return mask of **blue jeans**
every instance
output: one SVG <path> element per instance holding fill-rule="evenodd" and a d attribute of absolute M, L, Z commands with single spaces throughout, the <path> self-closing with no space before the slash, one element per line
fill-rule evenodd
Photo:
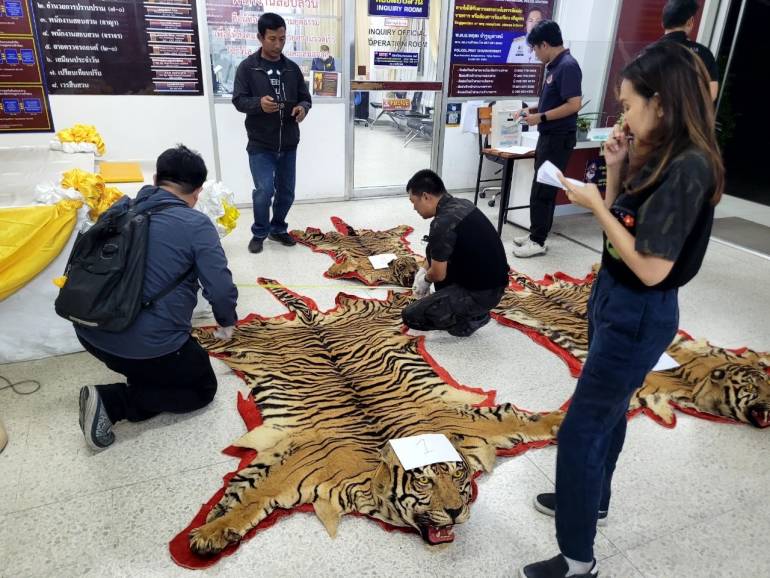
<path fill-rule="evenodd" d="M 253 153 L 249 153 L 249 162 L 254 184 L 254 189 L 252 193 L 254 221 L 251 229 L 253 238 L 263 239 L 270 234 L 286 233 L 288 228 L 286 217 L 293 203 L 295 195 L 296 167 L 296 150 L 277 152 L 265 151 Z M 270 220 L 270 213 L 271 201 L 273 216 Z"/>
<path fill-rule="evenodd" d="M 608 510 L 611 496 L 611 482 L 617 459 L 622 449 L 626 431 L 626 414 L 630 398 L 674 338 L 678 325 L 678 307 L 677 290 L 633 290 L 619 283 L 605 270 L 601 270 L 595 282 L 589 301 L 589 352 L 567 413 L 558 435 L 556 486 L 556 529 L 559 546 L 563 555 L 582 562 L 592 562 L 598 510 Z"/>

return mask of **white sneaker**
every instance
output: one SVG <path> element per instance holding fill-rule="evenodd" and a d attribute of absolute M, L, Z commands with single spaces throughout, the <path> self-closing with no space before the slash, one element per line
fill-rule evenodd
<path fill-rule="evenodd" d="M 541 245 L 529 239 L 525 243 L 520 246 L 513 249 L 513 254 L 517 257 L 522 258 L 526 258 L 546 253 L 547 249 L 547 245 Z"/>
<path fill-rule="evenodd" d="M 529 234 L 528 234 L 516 237 L 513 238 L 513 244 L 516 246 L 521 246 L 525 244 L 530 238 Z"/>

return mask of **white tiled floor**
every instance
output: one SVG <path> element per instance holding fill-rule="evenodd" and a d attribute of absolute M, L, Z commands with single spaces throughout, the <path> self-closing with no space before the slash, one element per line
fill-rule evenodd
<path fill-rule="evenodd" d="M 422 137 L 414 139 L 405 148 L 404 144 L 410 129 L 402 125 L 400 130 L 389 120 L 387 115 L 383 115 L 374 127 L 355 126 L 354 186 L 358 188 L 396 186 L 404 186 L 415 172 L 430 165 L 431 147 L 432 141 Z"/>
<path fill-rule="evenodd" d="M 245 389 L 223 364 L 215 361 L 221 390 L 210 407 L 185 416 L 164 415 L 141 424 L 118 423 L 116 445 L 95 456 L 85 448 L 77 423 L 77 389 L 83 384 L 109 382 L 111 374 L 86 353 L 0 367 L 0 374 L 15 381 L 31 377 L 43 383 L 40 392 L 23 398 L 7 390 L 0 392 L 0 411 L 11 441 L 0 457 L 0 577 L 51 576 L 192 576 L 170 560 L 167 543 L 220 487 L 221 479 L 237 462 L 218 452 L 244 430 L 235 408 L 235 392 Z M 595 546 L 603 576 L 665 578 L 770 576 L 770 515 L 770 432 L 744 426 L 715 424 L 679 414 L 677 429 L 667 430 L 642 417 L 632 420 L 615 479 L 614 501 L 609 525 L 600 530 Z M 556 548 L 552 521 L 531 508 L 533 494 L 552 488 L 555 447 L 499 461 L 495 473 L 480 479 L 480 493 L 469 522 L 457 529 L 455 543 L 433 550 L 424 546 L 418 536 L 385 532 L 367 519 L 345 517 L 333 542 L 313 516 L 297 513 L 256 536 L 233 555 L 200 574 L 231 576 L 513 576 L 518 565 L 552 555 Z M 498 391 L 498 399 L 536 410 L 555 408 L 570 394 L 575 385 L 561 360 L 513 330 L 492 323 L 464 342 L 441 332 L 427 336 L 428 351 L 461 383 Z M 767 303 L 770 262 L 712 242 L 702 273 L 681 292 L 681 327 L 721 345 L 770 350 L 770 308 Z M 238 229 L 223 242 L 241 292 L 238 312 L 274 315 L 284 311 L 275 300 L 253 284 L 259 275 L 274 278 L 315 299 L 322 308 L 331 307 L 337 290 L 378 297 L 382 292 L 321 277 L 331 260 L 304 247 L 287 248 L 268 241 L 262 255 L 247 254 L 249 215 L 245 211 Z M 355 227 L 384 228 L 407 222 L 416 228 L 410 239 L 418 252 L 427 227 L 404 197 L 293 207 L 291 226 L 330 228 L 329 217 L 338 214 Z M 529 260 L 508 259 L 512 266 L 535 277 L 558 270 L 577 276 L 585 274 L 599 255 L 554 234 L 547 255 Z M 597 248 L 601 245 L 598 229 L 588 215 L 557 218 L 555 230 Z M 507 226 L 504 235 L 507 250 L 516 229 Z"/>

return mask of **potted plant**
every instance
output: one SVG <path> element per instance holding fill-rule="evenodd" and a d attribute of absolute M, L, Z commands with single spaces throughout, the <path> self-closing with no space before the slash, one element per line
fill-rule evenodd
<path fill-rule="evenodd" d="M 586 141 L 588 137 L 588 131 L 590 130 L 592 122 L 591 117 L 594 114 L 584 114 L 578 116 L 577 121 L 577 133 L 576 137 L 578 141 Z"/>

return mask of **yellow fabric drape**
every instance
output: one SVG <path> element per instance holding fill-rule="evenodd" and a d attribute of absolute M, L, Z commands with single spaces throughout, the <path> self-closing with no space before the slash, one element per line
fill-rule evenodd
<path fill-rule="evenodd" d="M 84 171 L 80 169 L 73 169 L 63 174 L 61 186 L 65 188 L 73 188 L 82 194 L 91 210 L 88 217 L 93 221 L 97 221 L 98 217 L 124 195 L 120 189 L 106 186 L 104 180 L 101 175 Z"/>
<path fill-rule="evenodd" d="M 82 205 L 81 201 L 64 200 L 54 205 L 48 205 L 24 207 L 10 207 L 0 209 L 0 302 L 22 287 L 44 269 L 57 257 L 69 240 L 77 220 L 77 211 Z"/>
<path fill-rule="evenodd" d="M 98 155 L 101 156 L 105 153 L 105 145 L 101 136 L 93 125 L 76 124 L 68 129 L 61 130 L 55 134 L 60 142 L 91 143 L 96 146 Z"/>

